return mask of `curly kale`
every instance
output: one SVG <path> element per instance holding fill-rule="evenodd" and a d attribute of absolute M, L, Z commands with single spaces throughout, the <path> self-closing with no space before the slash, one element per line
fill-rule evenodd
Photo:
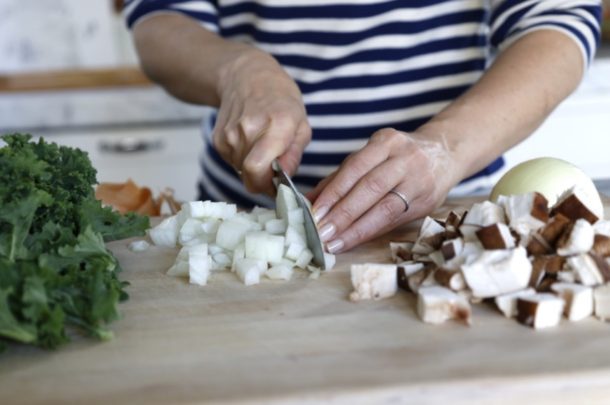
<path fill-rule="evenodd" d="M 43 141 L 32 142 L 30 135 L 13 134 L 3 136 L 6 146 L 0 148 L 0 351 L 9 340 L 52 349 L 68 341 L 67 327 L 75 327 L 102 340 L 113 337 L 105 325 L 119 317 L 117 303 L 127 298 L 125 290 L 126 284 L 117 278 L 120 267 L 116 259 L 105 246 L 104 242 L 143 234 L 149 226 L 148 218 L 131 214 L 124 216 L 102 205 L 95 198 L 93 186 L 96 182 L 96 172 L 84 151 Z"/>

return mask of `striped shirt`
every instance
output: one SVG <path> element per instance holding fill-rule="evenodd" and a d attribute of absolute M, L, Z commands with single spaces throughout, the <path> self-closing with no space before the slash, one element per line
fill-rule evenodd
<path fill-rule="evenodd" d="M 409 132 L 414 131 L 476 82 L 489 64 L 494 52 L 505 48 L 521 36 L 537 29 L 552 29 L 562 32 L 574 40 L 580 48 L 585 65 L 590 62 L 598 45 L 601 8 L 599 0 L 133 0 L 126 3 L 125 16 L 130 27 L 146 16 L 158 13 L 179 13 L 196 19 L 202 27 L 228 39 L 248 43 L 273 55 L 298 85 L 302 93 L 313 135 L 293 181 L 305 191 L 333 171 L 348 154 L 362 148 L 376 130 L 387 127 Z M 205 149 L 202 155 L 201 197 L 205 199 L 233 201 L 243 206 L 272 204 L 267 197 L 248 193 L 231 167 L 223 161 L 213 148 L 211 136 L 215 115 L 204 118 Z M 485 169 L 463 181 L 453 190 L 454 194 L 490 186 L 503 161 L 500 157 Z"/>

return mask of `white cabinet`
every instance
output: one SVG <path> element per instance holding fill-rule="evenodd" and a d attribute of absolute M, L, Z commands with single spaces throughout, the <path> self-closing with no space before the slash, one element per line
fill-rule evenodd
<path fill-rule="evenodd" d="M 39 131 L 35 134 L 55 143 L 77 147 L 88 152 L 91 160 L 98 173 L 98 182 L 123 182 L 131 177 L 138 185 L 150 187 L 155 194 L 167 187 L 174 188 L 177 199 L 184 201 L 196 199 L 197 195 L 197 182 L 200 172 L 198 160 L 202 145 L 201 130 L 199 126 L 190 124 L 183 126 L 153 126 L 144 128 L 103 130 L 87 129 L 81 132 L 73 129 L 69 132 Z"/>

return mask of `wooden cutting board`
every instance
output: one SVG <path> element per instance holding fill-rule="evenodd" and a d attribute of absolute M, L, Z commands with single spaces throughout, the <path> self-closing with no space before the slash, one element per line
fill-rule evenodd
<path fill-rule="evenodd" d="M 125 240 L 109 244 L 125 268 L 122 278 L 130 281 L 130 300 L 120 306 L 125 319 L 112 324 L 116 339 L 103 343 L 81 338 L 55 352 L 14 345 L 0 357 L 0 402 L 5 404 L 72 403 L 184 404 L 189 403 L 339 403 L 360 404 L 383 403 L 515 403 L 608 403 L 610 399 L 610 325 L 591 319 L 571 324 L 566 322 L 553 330 L 533 331 L 501 316 L 492 307 L 481 305 L 474 308 L 474 323 L 470 328 L 454 322 L 435 327 L 421 323 L 414 312 L 414 298 L 405 292 L 384 301 L 353 303 L 346 299 L 350 291 L 349 264 L 356 262 L 389 262 L 388 240 L 411 239 L 417 227 L 412 226 L 338 257 L 337 268 L 314 281 L 301 272 L 288 282 L 263 281 L 260 285 L 245 287 L 230 273 L 215 274 L 206 288 L 190 285 L 184 280 L 166 276 L 164 272 L 173 262 L 176 250 L 157 248 L 141 253 L 129 252 Z M 440 211 L 472 205 L 473 199 L 451 201 Z"/>

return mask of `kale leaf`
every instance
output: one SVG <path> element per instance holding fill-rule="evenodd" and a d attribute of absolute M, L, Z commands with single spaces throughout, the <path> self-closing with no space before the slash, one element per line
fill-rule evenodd
<path fill-rule="evenodd" d="M 54 348 L 68 341 L 67 329 L 75 327 L 99 339 L 110 339 L 113 333 L 105 325 L 119 318 L 118 303 L 127 298 L 126 283 L 119 280 L 116 274 L 121 270 L 117 260 L 105 246 L 104 242 L 143 234 L 149 226 L 149 218 L 133 214 L 123 216 L 109 208 L 103 206 L 95 198 L 93 186 L 96 182 L 96 173 L 86 153 L 80 150 L 46 142 L 44 138 L 32 143 L 30 135 L 14 134 L 1 137 L 7 145 L 0 149 L 0 352 L 9 340 L 49 348 Z"/>

